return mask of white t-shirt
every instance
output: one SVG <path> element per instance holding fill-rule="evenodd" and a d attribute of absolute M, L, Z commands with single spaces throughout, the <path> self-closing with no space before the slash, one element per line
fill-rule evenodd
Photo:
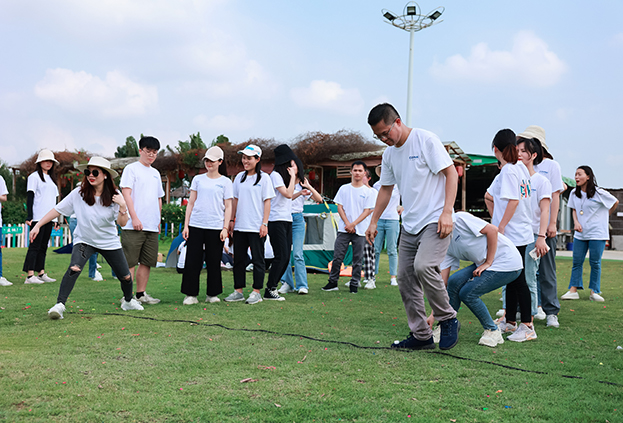
<path fill-rule="evenodd" d="M 225 200 L 233 198 L 233 188 L 231 180 L 224 176 L 214 179 L 209 178 L 206 173 L 195 176 L 192 180 L 190 190 L 196 192 L 197 196 L 189 220 L 189 225 L 198 228 L 216 230 L 221 230 L 226 226 L 224 222 Z"/>
<path fill-rule="evenodd" d="M 245 181 L 241 182 L 244 171 L 236 175 L 233 185 L 233 195 L 238 201 L 237 205 L 234 230 L 244 232 L 259 232 L 263 222 L 264 210 L 264 200 L 275 198 L 275 192 L 270 178 L 267 173 L 262 172 L 260 181 L 254 186 L 258 174 L 247 176 Z"/>
<path fill-rule="evenodd" d="M 388 204 L 384 211 L 380 217 L 380 219 L 389 220 L 399 220 L 400 216 L 398 213 L 398 207 L 400 204 L 400 194 L 397 186 L 394 185 L 390 199 Z M 372 187 L 378 192 L 382 186 L 379 180 Z"/>
<path fill-rule="evenodd" d="M 37 171 L 33 173 L 30 174 L 27 180 L 27 191 L 31 191 L 34 192 L 33 208 L 33 221 L 37 222 L 43 218 L 49 211 L 53 209 L 56 204 L 56 200 L 59 194 L 58 188 L 54 183 L 48 174 L 43 174 L 45 182 L 42 181 Z"/>
<path fill-rule="evenodd" d="M 515 212 L 505 228 L 504 233 L 516 246 L 522 246 L 530 244 L 534 241 L 532 230 L 532 224 L 530 175 L 526 167 L 520 161 L 513 165 L 509 163 L 503 166 L 501 170 L 487 191 L 493 197 L 494 205 L 494 211 L 491 223 L 498 227 L 506 210 L 509 200 L 520 200 Z"/>
<path fill-rule="evenodd" d="M 187 248 L 187 244 L 184 240 L 179 246 L 177 250 L 178 254 L 178 258 L 177 262 L 176 267 L 182 269 L 185 267 L 185 260 Z"/>
<path fill-rule="evenodd" d="M 541 213 L 540 204 L 541 200 L 548 198 L 551 200 L 551 192 L 552 194 L 551 184 L 543 174 L 535 173 L 530 177 L 531 183 L 531 193 L 532 225 L 533 234 L 539 234 Z"/>
<path fill-rule="evenodd" d="M 311 197 L 311 193 L 308 195 L 301 195 L 296 198 L 292 201 L 292 208 L 291 212 L 294 213 L 299 213 L 303 212 L 304 208 L 304 205 L 305 201 Z M 294 192 L 295 194 L 305 189 L 298 182 L 295 186 Z"/>
<path fill-rule="evenodd" d="M 90 206 L 84 201 L 80 193 L 80 187 L 76 188 L 58 204 L 54 207 L 61 215 L 70 216 L 75 213 L 77 220 L 77 225 L 73 235 L 73 244 L 83 243 L 104 250 L 115 250 L 121 248 L 121 244 L 117 230 L 116 220 L 119 212 L 119 204 L 113 203 L 107 207 L 102 206 L 100 197 L 95 197 L 95 204 Z"/>
<path fill-rule="evenodd" d="M 281 221 L 292 222 L 292 199 L 286 198 L 279 192 L 277 188 L 282 187 L 286 188 L 283 178 L 278 172 L 274 171 L 269 175 L 275 192 L 275 196 L 271 201 L 271 208 L 269 216 L 269 221 Z"/>
<path fill-rule="evenodd" d="M 581 198 L 577 198 L 576 194 L 577 186 L 569 195 L 568 207 L 576 210 L 576 215 L 579 222 L 582 227 L 582 232 L 574 231 L 574 238 L 581 240 L 609 240 L 608 221 L 609 223 L 609 209 L 616 203 L 617 199 L 604 189 L 597 188 L 595 195 L 592 198 L 588 199 L 586 193 L 581 191 Z"/>
<path fill-rule="evenodd" d="M 427 225 L 438 221 L 445 203 L 445 175 L 440 171 L 454 164 L 452 160 L 438 137 L 431 132 L 413 127 L 404 145 L 399 148 L 391 146 L 386 149 L 382 158 L 381 185 L 385 186 L 397 184 L 401 195 L 404 208 L 402 218 L 404 230 L 413 235 L 417 234 Z"/>
<path fill-rule="evenodd" d="M 453 215 L 454 225 L 451 241 L 444 259 L 440 267 L 442 269 L 450 268 L 454 271 L 460 267 L 460 260 L 469 261 L 479 266 L 486 260 L 487 254 L 487 239 L 485 235 L 480 232 L 488 223 L 466 212 L 458 212 Z M 498 234 L 498 243 L 496 253 L 492 264 L 487 270 L 499 272 L 507 272 L 519 270 L 523 268 L 523 264 L 521 256 L 519 252 L 512 242 L 502 234 Z"/>
<path fill-rule="evenodd" d="M 364 185 L 356 188 L 350 183 L 340 186 L 334 200 L 336 204 L 342 205 L 347 218 L 350 222 L 354 222 L 366 209 L 374 209 L 376 197 L 376 191 Z M 366 218 L 355 227 L 357 236 L 365 236 L 365 232 L 369 224 L 365 224 Z M 345 224 L 343 220 L 339 218 L 338 228 L 338 232 L 346 233 Z"/>
<path fill-rule="evenodd" d="M 552 193 L 557 192 L 562 192 L 564 188 L 564 184 L 562 179 L 561 170 L 559 163 L 553 160 L 548 158 L 544 158 L 542 162 L 538 165 L 534 165 L 534 170 L 538 173 L 546 177 L 550 183 L 552 187 Z M 551 213 L 551 203 L 550 206 L 550 223 L 553 217 Z"/>
<path fill-rule="evenodd" d="M 4 179 L 1 175 L 0 177 L 0 195 L 7 195 L 8 193 L 8 191 L 5 180 Z M 0 231 L 2 227 L 2 216 L 1 211 L 2 207 L 2 203 L 0 203 Z M 0 235 L 1 237 L 1 233 Z"/>
<path fill-rule="evenodd" d="M 150 166 L 145 166 L 139 162 L 135 162 L 125 167 L 123 171 L 120 182 L 120 188 L 130 188 L 135 212 L 143 226 L 143 231 L 152 232 L 158 232 L 161 221 L 160 204 L 159 199 L 164 196 L 164 192 L 159 171 Z M 129 218 L 127 224 L 122 228 L 125 230 L 134 230 L 131 218 L 128 213 Z"/>

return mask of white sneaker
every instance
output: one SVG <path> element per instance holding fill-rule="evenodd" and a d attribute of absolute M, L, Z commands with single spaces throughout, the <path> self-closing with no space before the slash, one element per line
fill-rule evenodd
<path fill-rule="evenodd" d="M 254 268 L 252 263 L 250 264 L 246 267 L 246 272 L 250 272 L 253 271 Z"/>
<path fill-rule="evenodd" d="M 228 270 L 232 270 L 233 268 L 233 266 L 229 263 L 225 263 L 224 268 Z"/>
<path fill-rule="evenodd" d="M 103 281 L 103 278 L 100 272 L 96 270 L 95 273 L 94 277 L 91 279 L 94 281 Z"/>
<path fill-rule="evenodd" d="M 511 341 L 518 342 L 522 342 L 530 340 L 534 340 L 538 338 L 537 337 L 534 327 L 530 328 L 525 323 L 521 323 L 514 333 L 510 335 L 507 339 Z"/>
<path fill-rule="evenodd" d="M 306 288 L 302 287 L 304 288 L 299 288 L 298 293 L 300 295 L 305 295 L 309 293 L 308 288 Z"/>
<path fill-rule="evenodd" d="M 364 288 L 365 289 L 374 289 L 376 288 L 375 281 L 374 279 L 369 279 L 366 284 Z"/>
<path fill-rule="evenodd" d="M 158 304 L 161 300 L 150 296 L 150 295 L 145 292 L 144 291 L 144 295 L 139 299 L 138 300 L 140 303 L 145 304 L 151 305 Z"/>
<path fill-rule="evenodd" d="M 102 266 L 98 263 L 96 263 L 96 269 L 101 269 Z"/>
<path fill-rule="evenodd" d="M 7 278 L 1 277 L 0 278 L 0 286 L 9 286 L 14 285 L 6 279 Z"/>
<path fill-rule="evenodd" d="M 63 319 L 63 312 L 65 311 L 65 307 L 64 304 L 59 302 L 48 311 L 48 314 L 49 318 L 54 320 L 57 319 Z"/>
<path fill-rule="evenodd" d="M 28 277 L 26 278 L 24 283 L 27 284 L 43 284 L 44 282 L 36 276 L 32 275 L 34 276 Z"/>
<path fill-rule="evenodd" d="M 552 327 L 557 328 L 560 326 L 557 315 L 547 315 L 546 318 L 547 323 L 546 326 L 548 327 Z"/>
<path fill-rule="evenodd" d="M 393 286 L 398 286 L 397 279 L 394 277 L 393 276 L 390 280 L 390 285 Z"/>
<path fill-rule="evenodd" d="M 186 296 L 183 301 L 183 305 L 188 305 L 197 304 L 198 302 L 198 300 L 196 296 Z"/>
<path fill-rule="evenodd" d="M 441 334 L 441 326 L 438 324 L 433 331 L 433 340 L 436 345 L 437 343 L 438 345 Z"/>
<path fill-rule="evenodd" d="M 281 287 L 278 291 L 279 294 L 284 294 L 294 292 L 294 289 L 291 288 L 289 284 L 285 283 L 283 283 Z"/>
<path fill-rule="evenodd" d="M 537 309 L 537 313 L 534 317 L 535 319 L 540 320 L 544 320 L 546 319 L 546 315 L 542 308 L 542 307 L 539 306 Z"/>
<path fill-rule="evenodd" d="M 598 302 L 603 302 L 606 300 L 599 294 L 595 293 L 591 293 L 589 297 L 590 300 Z"/>
<path fill-rule="evenodd" d="M 133 298 L 128 302 L 123 298 L 122 297 L 121 303 L 121 307 L 124 311 L 137 310 L 144 310 L 144 309 L 140 302 Z"/>
<path fill-rule="evenodd" d="M 37 278 L 44 282 L 56 282 L 56 279 L 54 279 L 48 276 L 47 273 L 45 273 L 41 275 L 36 276 L 39 277 Z"/>
<path fill-rule="evenodd" d="M 517 325 L 515 323 L 514 325 L 506 322 L 506 320 L 503 316 L 502 318 L 496 320 L 495 322 L 498 326 L 499 330 L 503 333 L 509 333 L 513 332 L 517 329 Z"/>
<path fill-rule="evenodd" d="M 479 341 L 479 345 L 482 345 L 492 347 L 492 348 L 504 343 L 504 340 L 502 336 L 502 332 L 498 329 L 496 330 L 485 330 L 482 336 Z"/>
<path fill-rule="evenodd" d="M 497 317 L 503 317 L 505 314 L 505 309 L 499 309 L 496 314 Z"/>
<path fill-rule="evenodd" d="M 246 301 L 246 304 L 255 304 L 263 301 L 260 293 L 255 291 L 252 291 L 252 292 L 249 296 Z"/>
<path fill-rule="evenodd" d="M 563 294 L 560 298 L 563 300 L 578 300 L 579 298 L 579 294 L 577 291 L 575 292 L 568 291 L 567 293 Z"/>
<path fill-rule="evenodd" d="M 206 296 L 206 298 L 205 302 L 208 303 L 215 303 L 220 302 L 220 299 L 216 296 Z"/>

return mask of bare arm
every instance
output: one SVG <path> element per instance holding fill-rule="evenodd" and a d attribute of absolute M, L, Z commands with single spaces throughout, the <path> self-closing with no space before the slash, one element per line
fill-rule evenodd
<path fill-rule="evenodd" d="M 35 226 L 31 229 L 29 238 L 31 242 L 35 239 L 38 234 L 41 227 L 46 224 L 59 217 L 60 213 L 54 208 L 48 212 L 43 218 L 39 220 Z"/>
<path fill-rule="evenodd" d="M 616 202 L 609 210 L 609 214 L 612 214 L 617 208 L 619 204 L 619 200 L 616 200 Z"/>
<path fill-rule="evenodd" d="M 453 226 L 452 215 L 458 187 L 458 174 L 453 164 L 440 171 L 446 176 L 445 193 L 445 198 L 444 207 L 439 219 L 437 232 L 442 239 L 451 234 Z"/>
<path fill-rule="evenodd" d="M 4 195 L 0 195 L 0 202 L 6 202 L 7 200 L 7 196 L 5 193 Z"/>
<path fill-rule="evenodd" d="M 340 217 L 344 223 L 346 231 L 350 233 L 354 233 L 354 225 L 351 224 L 346 215 L 343 206 L 340 204 L 337 205 L 338 209 L 338 213 Z"/>
<path fill-rule="evenodd" d="M 537 255 L 540 257 L 548 253 L 548 249 L 547 245 L 545 241 L 549 221 L 550 199 L 544 197 L 539 203 L 540 212 L 541 212 L 540 218 L 540 222 L 538 236 L 535 245 L 537 251 Z"/>
<path fill-rule="evenodd" d="M 128 214 L 127 206 L 125 202 L 124 198 L 120 193 L 114 194 L 112 199 L 113 203 L 119 204 L 119 212 L 117 218 L 117 223 L 122 227 L 126 225 L 129 219 Z"/>
<path fill-rule="evenodd" d="M 301 186 L 302 186 L 310 191 L 312 196 L 311 198 L 315 201 L 318 202 L 322 202 L 322 197 L 318 191 L 310 184 L 307 178 L 306 177 L 302 183 L 301 181 Z"/>
<path fill-rule="evenodd" d="M 560 191 L 552 192 L 551 207 L 551 211 L 549 225 L 547 229 L 547 233 L 546 234 L 548 238 L 552 238 L 556 237 L 557 233 L 557 221 L 559 209 L 560 201 Z"/>
<path fill-rule="evenodd" d="M 262 224 L 260 227 L 260 237 L 262 238 L 266 236 L 268 231 L 267 227 L 271 204 L 271 198 L 264 200 L 264 211 L 263 215 Z"/>
<path fill-rule="evenodd" d="M 513 216 L 519 204 L 519 200 L 509 200 L 505 211 L 501 219 L 498 229 L 499 233 L 505 234 L 504 233 L 505 228 Z"/>
<path fill-rule="evenodd" d="M 126 203 L 131 220 L 132 218 L 133 229 L 139 231 L 143 229 L 142 223 L 136 214 L 133 201 L 131 196 L 132 190 L 131 188 L 122 188 L 122 194 Z"/>
<path fill-rule="evenodd" d="M 572 209 L 572 216 L 574 223 L 574 231 L 581 232 L 582 232 L 582 227 L 577 217 L 577 213 L 575 209 Z"/>
<path fill-rule="evenodd" d="M 484 198 L 485 204 L 489 213 L 492 218 L 493 216 L 494 208 L 494 204 L 493 197 L 487 192 L 486 191 Z"/>
<path fill-rule="evenodd" d="M 234 197 L 232 201 L 231 213 L 228 225 L 229 225 L 229 233 L 230 237 L 233 233 L 234 227 L 234 222 L 237 210 L 238 199 Z"/>
<path fill-rule="evenodd" d="M 498 228 L 492 224 L 488 224 L 479 232 L 486 236 L 487 240 L 487 252 L 485 262 L 483 263 L 474 270 L 473 275 L 476 277 L 480 276 L 483 272 L 491 266 L 495 257 L 497 251 L 498 237 Z"/>
<path fill-rule="evenodd" d="M 197 196 L 197 192 L 193 190 L 191 190 L 190 195 L 186 209 L 184 224 L 184 228 L 182 234 L 184 239 L 186 240 L 188 239 L 189 229 L 189 220 L 192 213 Z"/>
<path fill-rule="evenodd" d="M 231 219 L 232 214 L 233 204 L 232 206 L 233 200 L 231 199 L 225 199 L 224 202 L 225 207 L 223 227 L 220 237 L 222 242 L 224 242 L 228 235 L 229 230 L 229 223 Z"/>
<path fill-rule="evenodd" d="M 355 226 L 360 223 L 364 220 L 372 213 L 372 209 L 364 209 L 364 210 L 355 221 L 352 222 L 352 225 Z"/>

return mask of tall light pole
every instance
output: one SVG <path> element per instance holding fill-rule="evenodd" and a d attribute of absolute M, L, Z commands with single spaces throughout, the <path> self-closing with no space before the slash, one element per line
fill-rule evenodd
<path fill-rule="evenodd" d="M 386 23 L 409 32 L 410 34 L 409 61 L 407 97 L 407 101 L 406 122 L 407 126 L 411 126 L 412 89 L 413 65 L 414 33 L 443 21 L 439 18 L 446 9 L 443 7 L 439 7 L 426 14 L 422 14 L 420 6 L 414 1 L 410 1 L 405 6 L 402 15 L 398 15 L 386 9 L 381 9 Z"/>

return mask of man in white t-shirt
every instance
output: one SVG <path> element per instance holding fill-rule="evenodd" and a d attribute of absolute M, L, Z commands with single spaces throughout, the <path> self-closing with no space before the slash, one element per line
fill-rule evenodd
<path fill-rule="evenodd" d="M 435 348 L 432 331 L 426 321 L 424 293 L 432 309 L 434 318 L 441 323 L 440 349 L 451 349 L 458 341 L 459 326 L 455 310 L 451 307 L 439 267 L 447 251 L 453 226 L 452 215 L 458 184 L 458 176 L 452 160 L 438 137 L 429 131 L 406 127 L 395 108 L 386 103 L 376 106 L 369 112 L 368 121 L 377 139 L 388 145 L 382 159 L 381 185 L 371 221 L 366 233 L 367 242 L 373 243 L 377 233 L 377 222 L 389 203 L 394 185 L 398 186 L 403 201 L 402 228 L 399 250 L 398 285 L 406 311 L 410 332 L 409 336 L 401 342 L 396 341 L 391 347 L 417 350 Z"/>
<path fill-rule="evenodd" d="M 0 259 L 0 286 L 9 286 L 13 284 L 3 277 L 2 252 L 1 246 L 3 243 L 3 239 L 4 237 L 1 231 L 2 227 L 1 203 L 7 201 L 8 190 L 4 178 L 0 175 L 0 242 Z"/>
<path fill-rule="evenodd" d="M 538 275 L 539 295 L 539 301 L 546 316 L 546 323 L 548 327 L 559 328 L 558 314 L 560 310 L 560 304 L 558 299 L 556 267 L 557 221 L 560 202 L 560 196 L 564 189 L 560 165 L 553 158 L 546 143 L 545 129 L 535 125 L 530 125 L 524 132 L 517 135 L 517 137 L 538 140 L 542 146 L 544 158 L 542 162 L 534 166 L 534 170 L 548 179 L 551 185 L 552 191 L 551 196 L 549 224 L 546 233 L 546 243 L 551 250 L 540 258 Z"/>
<path fill-rule="evenodd" d="M 126 166 L 121 177 L 120 184 L 130 217 L 127 224 L 122 228 L 122 244 L 131 274 L 135 276 L 134 269 L 138 263 L 135 279 L 136 283 L 136 299 L 143 304 L 158 304 L 160 300 L 152 297 L 145 292 L 151 268 L 156 266 L 158 253 L 158 235 L 160 231 L 160 225 L 163 191 L 160 172 L 151 166 L 157 157 L 161 145 L 155 137 L 147 136 L 141 138 L 139 142 L 139 161 Z"/>
<path fill-rule="evenodd" d="M 341 185 L 333 201 L 338 205 L 338 213 L 341 219 L 338 224 L 338 231 L 334 246 L 334 255 L 328 282 L 321 290 L 328 291 L 339 291 L 338 282 L 341 266 L 349 245 L 352 244 L 352 275 L 350 283 L 350 293 L 357 293 L 361 275 L 361 269 L 364 250 L 366 224 L 365 220 L 371 213 L 374 206 L 374 194 L 371 189 L 364 184 L 367 167 L 363 161 L 356 161 L 351 164 L 351 184 Z"/>

